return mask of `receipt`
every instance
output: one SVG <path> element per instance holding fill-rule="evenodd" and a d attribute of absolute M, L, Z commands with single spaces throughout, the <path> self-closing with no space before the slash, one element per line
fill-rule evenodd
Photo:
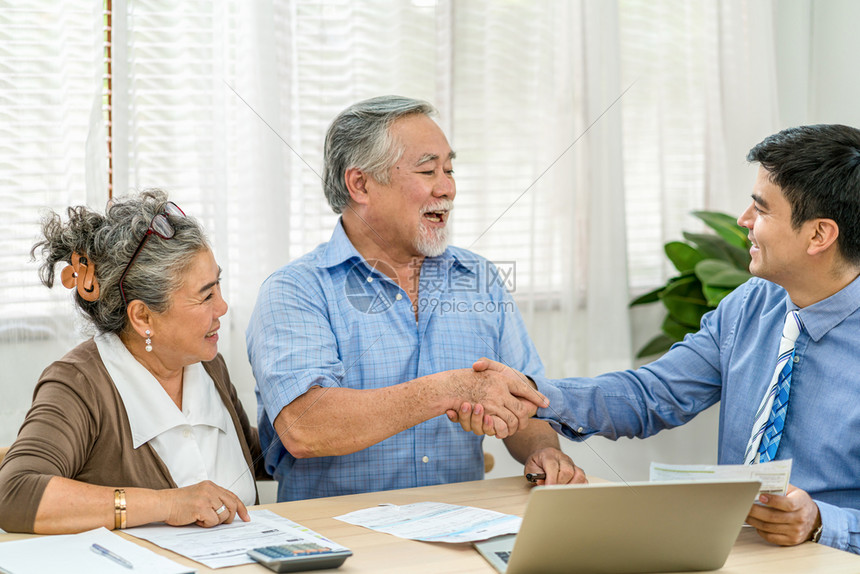
<path fill-rule="evenodd" d="M 478 508 L 433 502 L 421 502 L 401 506 L 386 504 L 345 514 L 333 518 L 351 524 L 390 534 L 402 538 L 424 541 L 458 543 L 483 540 L 497 536 L 517 533 L 522 521 L 520 517 Z"/>
<path fill-rule="evenodd" d="M 774 494 L 785 495 L 788 486 L 791 472 L 792 460 L 778 460 L 752 465 L 676 465 L 652 462 L 650 468 L 650 481 L 691 480 L 758 480 L 763 484 L 759 494 Z"/>

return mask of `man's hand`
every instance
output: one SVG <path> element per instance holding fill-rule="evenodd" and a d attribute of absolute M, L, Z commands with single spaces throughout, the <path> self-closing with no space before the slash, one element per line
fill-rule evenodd
<path fill-rule="evenodd" d="M 573 460 L 557 448 L 545 448 L 532 453 L 528 458 L 524 466 L 524 473 L 545 473 L 547 478 L 537 481 L 537 485 L 545 485 L 579 483 L 584 484 L 588 482 L 584 471 L 574 465 Z"/>
<path fill-rule="evenodd" d="M 455 423 L 459 423 L 464 431 L 469 432 L 473 432 L 479 436 L 483 435 L 492 436 L 496 435 L 494 417 L 486 413 L 482 405 L 478 404 L 473 405 L 468 402 L 464 402 L 460 407 L 459 411 L 450 410 L 445 413 L 451 421 Z"/>
<path fill-rule="evenodd" d="M 463 430 L 480 435 L 496 436 L 501 439 L 512 435 L 516 429 L 512 431 L 507 421 L 487 409 L 479 402 L 462 402 L 458 411 L 448 409 L 446 413 L 450 421 L 460 424 Z M 474 373 L 494 373 L 506 377 L 512 387 L 511 393 L 518 396 L 523 408 L 529 409 L 530 417 L 534 415 L 536 411 L 531 410 L 533 406 L 540 407 L 548 406 L 548 403 L 540 404 L 536 403 L 537 398 L 546 401 L 545 397 L 537 391 L 530 379 L 520 372 L 501 363 L 485 358 L 481 358 L 473 364 Z M 524 424 L 518 428 L 525 428 Z"/>
<path fill-rule="evenodd" d="M 748 524 L 754 527 L 764 539 L 775 544 L 786 546 L 796 545 L 810 540 L 812 533 L 817 529 L 821 522 L 819 509 L 807 492 L 789 484 L 786 496 L 766 494 L 760 495 L 759 501 L 766 506 L 754 504 L 746 520 Z"/>
<path fill-rule="evenodd" d="M 458 406 L 465 409 L 462 417 L 453 409 L 448 409 L 447 414 L 452 422 L 459 422 L 468 431 L 473 431 L 471 421 L 473 417 L 481 423 L 475 425 L 474 432 L 478 434 L 488 434 L 503 438 L 513 435 L 517 430 L 526 428 L 529 420 L 539 408 L 548 406 L 547 399 L 528 384 L 527 379 L 517 372 L 501 365 L 501 368 L 488 368 L 483 363 L 480 369 L 452 371 L 452 397 L 458 397 Z M 473 412 L 472 404 L 479 406 L 477 414 Z M 490 362 L 483 359 L 477 363 Z"/>
<path fill-rule="evenodd" d="M 502 373 L 513 374 L 521 381 L 533 389 L 535 388 L 528 378 L 522 373 L 502 363 L 483 357 L 474 362 L 472 367 L 475 372 L 496 371 L 494 372 Z"/>

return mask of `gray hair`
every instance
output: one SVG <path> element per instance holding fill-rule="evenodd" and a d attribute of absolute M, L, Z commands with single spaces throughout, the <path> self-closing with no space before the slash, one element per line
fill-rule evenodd
<path fill-rule="evenodd" d="M 323 173 L 322 177 L 325 196 L 334 212 L 340 214 L 348 204 L 350 197 L 345 181 L 345 172 L 351 168 L 357 168 L 369 174 L 377 181 L 383 184 L 389 183 L 389 170 L 402 157 L 403 147 L 390 133 L 390 127 L 397 119 L 413 114 L 436 115 L 436 108 L 424 101 L 400 96 L 388 95 L 369 99 L 354 104 L 339 114 L 328 129 L 325 141 Z"/>
<path fill-rule="evenodd" d="M 127 312 L 119 288 L 119 280 L 148 229 L 154 215 L 161 213 L 167 200 L 166 192 L 154 188 L 137 196 L 117 199 L 110 203 L 104 216 L 84 206 L 68 207 L 66 224 L 57 213 L 51 212 L 42 221 L 42 239 L 32 247 L 31 257 L 40 251 L 42 263 L 38 271 L 43 284 L 52 288 L 56 262 L 69 262 L 74 251 L 84 255 L 95 265 L 95 276 L 99 284 L 100 294 L 95 302 L 86 301 L 75 291 L 74 300 L 81 313 L 91 321 L 99 332 L 121 333 L 127 326 Z M 122 283 L 128 301 L 140 300 L 155 312 L 160 313 L 169 309 L 173 293 L 181 287 L 187 270 L 197 254 L 210 247 L 199 223 L 194 218 L 168 216 L 175 230 L 173 238 L 165 240 L 152 233 Z"/>

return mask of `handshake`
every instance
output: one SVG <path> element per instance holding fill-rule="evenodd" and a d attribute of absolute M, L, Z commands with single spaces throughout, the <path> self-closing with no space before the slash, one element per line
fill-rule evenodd
<path fill-rule="evenodd" d="M 453 386 L 451 396 L 452 405 L 446 410 L 446 414 L 451 421 L 460 424 L 463 430 L 480 435 L 494 436 L 504 439 L 525 428 L 538 409 L 549 406 L 549 400 L 537 390 L 533 381 L 518 371 L 498 362 L 482 357 L 472 365 L 472 370 L 464 369 L 447 372 L 450 382 Z"/>

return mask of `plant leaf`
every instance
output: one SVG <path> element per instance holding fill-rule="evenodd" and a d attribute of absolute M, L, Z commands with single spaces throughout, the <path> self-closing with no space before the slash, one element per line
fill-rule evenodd
<path fill-rule="evenodd" d="M 668 350 L 675 341 L 664 334 L 660 333 L 653 338 L 640 349 L 635 358 L 643 358 L 662 353 Z"/>
<path fill-rule="evenodd" d="M 683 232 L 683 237 L 697 247 L 704 256 L 709 259 L 720 259 L 730 261 L 731 259 L 728 253 L 729 244 L 719 237 L 712 234 L 703 234 Z"/>
<path fill-rule="evenodd" d="M 740 269 L 748 269 L 750 258 L 749 252 L 729 243 L 721 237 L 710 234 L 697 234 L 684 232 L 683 236 L 692 243 L 704 254 L 706 259 L 719 259 L 731 263 L 736 267 Z"/>
<path fill-rule="evenodd" d="M 706 258 L 701 252 L 689 244 L 678 241 L 674 241 L 665 244 L 664 249 L 667 256 L 679 272 L 683 273 L 694 269 L 696 264 Z"/>
<path fill-rule="evenodd" d="M 664 334 L 676 341 L 682 341 L 687 334 L 697 332 L 699 328 L 693 328 L 682 324 L 675 320 L 671 315 L 667 315 L 661 327 Z"/>
<path fill-rule="evenodd" d="M 652 303 L 659 301 L 659 296 L 661 292 L 665 289 L 665 286 L 661 286 L 638 297 L 629 303 L 630 307 Z"/>
<path fill-rule="evenodd" d="M 668 312 L 661 327 L 662 332 L 656 336 L 639 351 L 637 359 L 666 351 L 674 341 L 680 341 L 687 334 L 695 331 L 699 328 L 702 316 L 717 306 L 720 301 L 751 276 L 748 272 L 750 262 L 748 230 L 738 225 L 734 217 L 723 213 L 708 211 L 693 211 L 694 215 L 715 231 L 718 235 L 684 232 L 683 236 L 689 244 L 676 241 L 667 243 L 664 248 L 667 256 L 681 274 L 667 280 L 665 285 L 639 296 L 630 303 L 630 307 L 661 300 Z"/>
<path fill-rule="evenodd" d="M 694 277 L 695 275 L 694 269 L 684 272 L 677 276 L 675 276 L 667 280 L 667 287 L 670 285 L 689 277 Z"/>
<path fill-rule="evenodd" d="M 660 296 L 661 300 L 675 320 L 684 325 L 695 328 L 699 326 L 702 315 L 710 310 L 702 290 L 702 285 L 699 279 L 693 275 L 677 281 L 666 287 Z"/>
<path fill-rule="evenodd" d="M 675 276 L 667 280 L 667 284 L 639 296 L 632 301 L 629 305 L 630 307 L 647 304 L 659 301 L 659 295 L 670 285 L 689 277 L 695 277 L 695 272 L 693 268 L 677 276 Z"/>
<path fill-rule="evenodd" d="M 706 285 L 703 285 L 703 294 L 705 295 L 708 305 L 716 308 L 723 298 L 724 298 L 735 289 L 730 288 L 714 287 Z"/>
<path fill-rule="evenodd" d="M 701 281 L 694 273 L 690 273 L 666 285 L 663 296 L 671 296 L 688 298 L 693 300 L 697 300 L 704 304 L 705 300 L 701 290 Z"/>
<path fill-rule="evenodd" d="M 753 276 L 749 273 L 739 269 L 732 265 L 723 261 L 715 260 L 714 259 L 701 261 L 696 265 L 695 270 L 696 275 L 703 284 L 709 287 L 735 288 L 744 283 Z"/>
<path fill-rule="evenodd" d="M 750 246 L 748 235 L 748 229 L 737 224 L 736 218 L 724 213 L 709 211 L 693 211 L 692 215 L 696 216 L 730 244 L 744 250 L 748 250 Z"/>

